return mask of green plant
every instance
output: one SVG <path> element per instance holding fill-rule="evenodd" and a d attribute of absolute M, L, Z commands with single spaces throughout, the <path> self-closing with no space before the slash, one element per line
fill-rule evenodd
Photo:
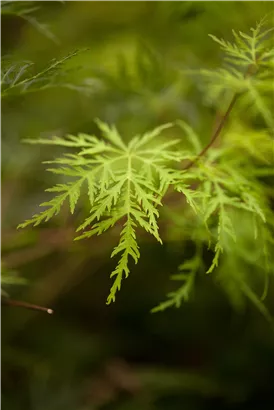
<path fill-rule="evenodd" d="M 39 71 L 34 69 L 35 65 L 32 61 L 15 61 L 11 56 L 7 55 L 3 56 L 1 60 L 1 98 L 4 99 L 10 97 L 21 97 L 26 94 L 38 92 L 49 88 L 58 87 L 63 87 L 78 91 L 83 91 L 82 84 L 72 84 L 69 79 L 70 70 L 65 66 L 68 61 L 79 54 L 82 50 L 76 50 L 61 58 L 54 58 L 46 67 Z M 1 16 L 13 16 L 21 18 L 25 20 L 44 35 L 58 44 L 57 39 L 44 23 L 39 22 L 33 14 L 41 8 L 32 2 L 25 2 L 3 1 L 1 4 Z M 2 295 L 8 298 L 8 293 L 4 290 L 2 285 L 7 286 L 24 284 L 25 280 L 16 276 L 15 272 L 2 266 L 1 285 L 1 291 Z M 22 302 L 6 299 L 4 303 L 12 305 L 23 306 L 29 308 L 36 308 L 47 311 L 48 309 L 32 305 Z M 88 92 L 86 84 L 84 92 Z"/>
<path fill-rule="evenodd" d="M 158 227 L 161 205 L 165 202 L 162 213 L 167 220 L 172 220 L 184 230 L 184 240 L 194 242 L 196 250 L 192 259 L 184 262 L 178 270 L 185 272 L 174 277 L 183 282 L 182 287 L 168 295 L 168 300 L 153 310 L 162 310 L 170 306 L 180 306 L 181 302 L 188 299 L 198 272 L 216 273 L 216 278 L 222 284 L 234 303 L 238 306 L 242 303 L 242 294 L 250 298 L 268 318 L 268 312 L 252 288 L 263 278 L 266 290 L 269 275 L 272 271 L 271 265 L 274 221 L 271 209 L 271 189 L 262 179 L 273 175 L 273 118 L 271 112 L 271 90 L 273 78 L 274 50 L 267 47 L 272 29 L 264 29 L 266 21 L 262 20 L 250 34 L 233 32 L 235 42 L 231 43 L 212 36 L 226 54 L 226 66 L 216 71 L 202 70 L 187 73 L 203 79 L 207 85 L 206 99 L 220 110 L 220 97 L 226 105 L 230 99 L 225 114 L 221 115 L 209 143 L 202 150 L 200 138 L 190 126 L 182 121 L 163 125 L 143 135 L 136 136 L 126 145 L 116 128 L 99 120 L 95 121 L 104 139 L 86 134 L 71 135 L 49 139 L 27 139 L 27 143 L 53 145 L 76 149 L 76 152 L 45 163 L 55 164 L 56 168 L 49 169 L 56 177 L 71 178 L 68 182 L 59 183 L 46 191 L 58 194 L 52 199 L 42 205 L 48 208 L 18 226 L 22 228 L 47 221 L 60 212 L 61 206 L 68 200 L 72 214 L 84 189 L 88 195 L 90 204 L 90 214 L 77 229 L 80 234 L 76 240 L 102 234 L 116 225 L 121 225 L 120 241 L 110 256 L 121 255 L 111 276 L 115 278 L 106 303 L 115 301 L 116 293 L 120 289 L 123 276 L 127 277 L 130 270 L 130 259 L 137 263 L 140 256 L 137 238 L 139 228 L 143 228 L 161 243 L 162 239 Z M 168 199 L 173 190 L 184 197 L 187 203 L 175 209 L 170 209 Z M 212 263 L 207 267 L 203 259 L 203 251 L 207 245 L 214 253 Z M 243 119 L 246 115 L 260 123 L 256 128 L 248 125 Z M 229 126 L 224 131 L 224 126 L 237 100 L 238 104 Z M 176 139 L 170 136 L 179 126 L 185 138 Z M 215 142 L 223 130 L 223 142 L 215 147 Z M 239 219 L 247 228 L 242 229 Z M 256 262 L 252 259 L 256 250 Z M 254 272 L 250 275 L 251 265 Z M 244 113 L 249 106 L 249 113 Z"/>
<path fill-rule="evenodd" d="M 82 85 L 72 84 L 68 79 L 69 70 L 64 67 L 67 61 L 78 55 L 81 50 L 75 50 L 64 57 L 59 59 L 53 59 L 48 66 L 42 70 L 35 73 L 30 72 L 34 64 L 29 61 L 12 62 L 7 57 L 3 58 L 1 70 L 1 97 L 4 98 L 10 96 L 22 95 L 39 91 L 55 87 L 63 87 L 75 90 L 82 91 Z"/>

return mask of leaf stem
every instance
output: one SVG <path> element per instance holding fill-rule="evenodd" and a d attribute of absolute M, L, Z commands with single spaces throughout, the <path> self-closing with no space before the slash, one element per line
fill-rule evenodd
<path fill-rule="evenodd" d="M 229 105 L 216 130 L 214 131 L 212 136 L 209 142 L 197 156 L 194 160 L 189 163 L 183 170 L 187 170 L 189 169 L 203 156 L 214 143 L 220 134 L 232 110 L 240 94 L 236 93 L 235 93 Z M 250 64 L 248 67 L 246 72 L 243 78 L 244 80 L 256 72 L 257 71 L 253 72 L 254 70 L 254 64 Z"/>
<path fill-rule="evenodd" d="M 184 170 L 187 170 L 197 163 L 196 162 L 208 151 L 208 150 L 214 143 L 220 134 L 221 130 L 223 129 L 224 125 L 230 114 L 238 98 L 239 94 L 235 94 L 231 101 L 229 106 L 225 114 L 222 118 L 217 128 L 213 134 L 209 142 L 198 155 L 198 156 L 185 167 Z"/>

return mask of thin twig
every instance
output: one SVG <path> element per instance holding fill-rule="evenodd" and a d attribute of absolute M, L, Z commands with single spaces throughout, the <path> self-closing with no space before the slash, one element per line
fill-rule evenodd
<path fill-rule="evenodd" d="M 229 116 L 238 98 L 239 94 L 235 94 L 232 100 L 231 101 L 229 106 L 225 114 L 219 124 L 216 130 L 213 134 L 209 142 L 197 156 L 194 160 L 189 163 L 183 170 L 187 170 L 193 166 L 208 150 L 214 143 L 215 141 L 218 137 L 220 133 L 223 128 L 225 123 Z"/>
<path fill-rule="evenodd" d="M 214 143 L 216 139 L 217 139 L 225 124 L 225 123 L 229 116 L 240 94 L 236 93 L 235 93 L 229 105 L 216 130 L 213 134 L 209 142 L 203 150 L 198 154 L 196 158 L 183 168 L 183 170 L 187 170 L 197 163 L 196 162 L 208 151 L 208 150 Z M 254 66 L 252 63 L 248 68 L 244 76 L 244 80 L 253 74 L 255 74 L 256 70 L 254 72 Z"/>
<path fill-rule="evenodd" d="M 36 305 L 31 304 L 26 302 L 14 300 L 7 298 L 1 300 L 1 303 L 5 305 L 12 306 L 20 307 L 29 309 L 34 310 L 42 311 L 47 313 L 49 314 L 53 314 L 54 312 L 53 310 L 48 308 Z"/>

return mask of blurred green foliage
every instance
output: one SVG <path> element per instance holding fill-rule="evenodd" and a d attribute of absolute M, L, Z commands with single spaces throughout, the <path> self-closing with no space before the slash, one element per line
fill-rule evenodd
<path fill-rule="evenodd" d="M 98 117 L 109 123 L 114 123 L 127 140 L 160 124 L 178 119 L 185 121 L 201 136 L 203 146 L 209 140 L 216 109 L 223 107 L 207 95 L 199 82 L 191 81 L 179 73 L 190 68 L 219 68 L 222 55 L 207 34 L 231 40 L 231 30 L 246 32 L 262 17 L 269 13 L 273 22 L 273 2 L 2 2 L 2 70 L 7 62 L 16 68 L 11 83 L 31 78 L 73 53 L 74 57 L 65 60 L 61 71 L 49 70 L 50 77 L 33 92 L 28 92 L 35 83 L 15 94 L 7 94 L 2 100 L 2 256 L 5 269 L 16 272 L 16 277 L 27 281 L 23 286 L 7 287 L 11 297 L 55 308 L 54 316 L 7 306 L 2 306 L 2 407 L 9 410 L 168 409 L 243 409 L 252 407 L 273 408 L 274 340 L 270 327 L 251 304 L 245 304 L 232 289 L 233 305 L 240 307 L 238 312 L 233 309 L 220 283 L 209 276 L 197 275 L 194 294 L 182 308 L 153 315 L 149 312 L 173 286 L 168 276 L 177 271 L 177 266 L 194 255 L 192 242 L 184 244 L 184 231 L 193 229 L 191 219 L 186 226 L 184 217 L 180 226 L 180 211 L 170 211 L 176 223 L 166 229 L 164 246 L 159 247 L 145 237 L 141 241 L 142 258 L 114 305 L 106 308 L 105 301 L 109 287 L 109 273 L 115 266 L 108 256 L 116 242 L 116 234 L 73 243 L 74 228 L 89 208 L 87 203 L 72 217 L 67 207 L 49 223 L 35 229 L 17 231 L 16 226 L 36 211 L 35 206 L 47 200 L 43 190 L 55 183 L 54 175 L 44 173 L 43 161 L 52 158 L 52 146 L 31 147 L 20 144 L 23 138 L 44 138 L 81 132 L 96 133 L 94 118 Z M 262 138 L 261 149 L 253 154 L 271 158 L 271 143 L 266 145 L 261 131 L 263 119 L 253 116 L 252 107 L 241 113 L 231 125 L 236 145 L 239 133 L 248 131 L 251 137 Z M 253 243 L 240 247 L 248 261 L 250 272 L 256 272 L 260 250 Z M 251 232 L 250 221 L 241 219 L 235 212 L 234 218 L 242 233 L 242 241 Z M 270 282 L 266 304 L 273 313 L 273 287 Z M 263 180 L 273 199 L 271 184 L 273 177 L 266 175 Z M 226 271 L 236 272 L 228 256 Z M 210 265 L 211 253 L 206 253 L 203 258 L 206 265 Z M 234 255 L 240 249 L 230 243 L 230 252 Z M 249 148 L 242 141 L 243 159 Z M 3 94 L 10 83 L 2 87 Z"/>

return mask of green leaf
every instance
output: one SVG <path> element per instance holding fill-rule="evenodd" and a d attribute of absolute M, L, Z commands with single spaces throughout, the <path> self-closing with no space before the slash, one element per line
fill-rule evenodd
<path fill-rule="evenodd" d="M 113 251 L 111 257 L 121 254 L 120 260 L 111 276 L 115 278 L 107 303 L 115 300 L 115 294 L 120 288 L 122 279 L 128 276 L 130 271 L 129 264 L 130 256 L 136 263 L 140 257 L 136 231 L 139 226 L 155 237 L 158 242 L 162 243 L 158 229 L 159 208 L 163 196 L 169 186 L 182 178 L 183 173 L 175 168 L 168 168 L 167 164 L 177 163 L 179 158 L 190 157 L 188 152 L 182 153 L 172 150 L 179 140 L 162 141 L 158 146 L 151 148 L 150 141 L 160 135 L 163 130 L 170 128 L 172 124 L 167 124 L 159 127 L 143 136 L 136 136 L 128 146 L 124 143 L 116 128 L 97 120 L 96 122 L 106 142 L 94 136 L 90 136 L 86 134 L 70 135 L 66 137 L 54 137 L 47 140 L 43 139 L 26 141 L 32 144 L 49 144 L 78 149 L 77 154 L 66 154 L 62 157 L 46 163 L 56 164 L 56 168 L 47 169 L 48 171 L 67 179 L 73 178 L 74 180 L 59 184 L 47 190 L 52 193 L 60 193 L 55 198 L 40 205 L 49 208 L 18 226 L 21 228 L 31 224 L 37 225 L 50 219 L 55 215 L 59 213 L 64 202 L 68 200 L 72 214 L 81 197 L 81 190 L 83 186 L 87 187 L 87 194 L 90 206 L 90 213 L 77 229 L 77 232 L 83 231 L 74 239 L 90 238 L 94 235 L 100 235 L 112 228 L 120 220 L 127 219 L 120 237 L 120 242 Z M 194 202 L 191 198 L 186 186 L 182 189 L 193 206 Z"/>

